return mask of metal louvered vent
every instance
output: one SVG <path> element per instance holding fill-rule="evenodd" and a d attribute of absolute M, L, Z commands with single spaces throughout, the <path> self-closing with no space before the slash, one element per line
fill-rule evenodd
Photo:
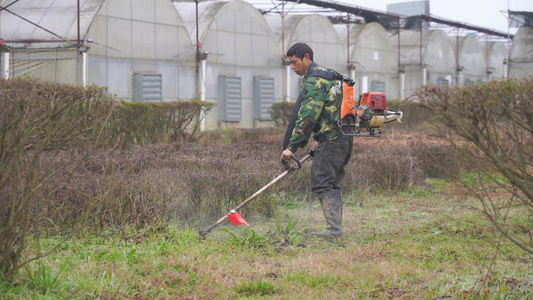
<path fill-rule="evenodd" d="M 255 120 L 272 120 L 269 110 L 274 103 L 274 78 L 255 77 L 254 82 L 254 104 Z"/>
<path fill-rule="evenodd" d="M 240 122 L 242 118 L 242 107 L 241 84 L 241 77 L 223 76 L 219 76 L 219 88 L 220 114 L 220 118 L 222 121 L 233 122 Z"/>
<path fill-rule="evenodd" d="M 467 78 L 464 82 L 464 86 L 466 86 L 470 87 L 476 84 L 476 82 L 472 80 L 468 79 Z"/>
<path fill-rule="evenodd" d="M 134 76 L 134 94 L 133 101 L 162 101 L 162 78 L 161 74 L 147 73 L 135 73 Z"/>
<path fill-rule="evenodd" d="M 447 88 L 449 85 L 449 80 L 441 78 L 438 78 L 437 83 L 439 87 L 443 90 L 444 90 L 446 86 Z"/>
<path fill-rule="evenodd" d="M 385 82 L 376 81 L 372 81 L 371 84 L 371 91 L 378 92 L 385 94 L 386 92 L 386 87 Z"/>

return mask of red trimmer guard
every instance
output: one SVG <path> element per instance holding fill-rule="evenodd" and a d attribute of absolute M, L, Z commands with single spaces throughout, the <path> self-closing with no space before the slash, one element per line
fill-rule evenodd
<path fill-rule="evenodd" d="M 234 210 L 231 211 L 231 212 L 227 214 L 228 218 L 228 219 L 232 225 L 243 225 L 250 226 L 239 214 L 239 213 Z"/>

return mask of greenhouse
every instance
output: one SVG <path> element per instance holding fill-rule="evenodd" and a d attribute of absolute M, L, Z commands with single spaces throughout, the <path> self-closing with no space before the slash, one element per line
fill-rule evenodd
<path fill-rule="evenodd" d="M 526 77 L 533 76 L 533 28 L 529 27 L 521 27 L 516 34 L 514 38 L 510 53 L 509 72 L 509 76 L 514 77 Z"/>
<path fill-rule="evenodd" d="M 403 88 L 405 95 L 409 95 L 411 91 L 421 86 L 430 84 L 442 86 L 447 86 L 455 82 L 455 71 L 456 59 L 454 50 L 448 36 L 441 30 L 421 31 L 414 31 L 406 30 L 400 32 L 400 46 L 398 47 L 398 36 L 394 35 L 390 37 L 394 46 L 400 48 L 400 61 L 401 77 L 405 76 L 404 83 L 400 78 L 400 84 Z"/>
<path fill-rule="evenodd" d="M 287 50 L 294 44 L 300 42 L 306 43 L 313 49 L 314 55 L 313 59 L 317 64 L 331 68 L 344 75 L 348 75 L 346 47 L 344 41 L 340 39 L 332 23 L 325 17 L 320 15 L 313 14 L 309 15 L 287 15 L 283 21 L 283 27 L 280 15 L 266 15 L 265 17 L 273 32 L 275 33 L 280 45 L 283 45 L 284 49 L 279 48 L 279 55 L 286 54 Z M 295 101 L 298 97 L 300 82 L 300 77 L 292 71 L 288 65 L 286 65 L 284 77 L 288 75 L 286 86 L 290 88 L 289 97 L 285 100 Z"/>
<path fill-rule="evenodd" d="M 355 94 L 358 95 L 364 92 L 371 91 L 381 92 L 385 94 L 390 98 L 398 98 L 398 73 L 397 52 L 393 47 L 388 34 L 380 24 L 376 23 L 350 25 L 349 31 L 350 51 L 350 64 L 353 69 L 352 76 L 356 79 L 358 83 L 355 87 Z M 346 30 L 344 26 L 338 26 L 339 35 L 343 36 Z"/>
<path fill-rule="evenodd" d="M 16 14 L 3 14 L 1 20 L 3 30 L 2 34 L 13 48 L 10 70 L 12 77 L 25 76 L 37 77 L 46 80 L 84 85 L 108 86 L 109 92 L 124 100 L 163 101 L 192 98 L 195 94 L 194 86 L 195 82 L 194 57 L 195 50 L 192 46 L 190 38 L 177 12 L 171 2 L 165 0 L 145 1 L 106 0 L 90 0 L 80 1 L 80 24 L 77 23 L 77 8 L 74 2 L 45 0 L 41 1 L 19 1 L 11 8 Z M 22 15 L 31 22 L 24 20 L 16 15 Z"/>
<path fill-rule="evenodd" d="M 487 51 L 483 51 L 486 45 L 482 42 L 478 41 L 474 35 L 468 35 L 463 37 L 450 37 L 450 40 L 455 50 L 456 60 L 456 84 L 460 86 L 464 85 L 469 86 L 486 81 L 487 81 L 487 62 L 485 56 Z"/>
<path fill-rule="evenodd" d="M 80 2 L 80 14 L 84 17 L 80 18 L 78 23 L 76 2 L 63 2 L 60 6 L 53 0 L 45 0 L 41 1 L 20 1 L 8 8 L 12 13 L 1 12 L 0 35 L 13 50 L 3 54 L 3 63 L 4 77 L 9 78 L 23 76 L 37 77 L 46 80 L 76 84 L 82 84 L 83 65 L 82 58 L 78 50 L 83 45 L 82 41 L 104 0 L 86 0 Z"/>
<path fill-rule="evenodd" d="M 496 80 L 502 80 L 505 76 L 504 63 L 507 59 L 507 48 L 503 42 L 485 42 L 485 47 L 486 51 L 485 56 L 487 68 L 487 81 Z"/>
<path fill-rule="evenodd" d="M 199 80 L 200 97 L 217 104 L 206 118 L 206 128 L 212 128 L 238 125 L 247 128 L 262 126 L 263 121 L 270 121 L 270 116 L 267 109 L 276 101 L 281 101 L 283 84 L 282 79 L 282 61 L 279 47 L 268 25 L 260 12 L 247 2 L 238 1 L 228 2 L 203 2 L 198 4 L 198 27 L 196 29 L 195 4 L 178 2 L 174 4 L 177 10 L 184 20 L 192 37 L 197 34 L 202 54 L 199 58 L 201 62 Z"/>

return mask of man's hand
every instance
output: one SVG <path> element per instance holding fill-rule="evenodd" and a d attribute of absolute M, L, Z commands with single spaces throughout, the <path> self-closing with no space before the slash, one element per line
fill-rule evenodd
<path fill-rule="evenodd" d="M 318 142 L 314 140 L 312 140 L 311 142 L 310 140 L 309 147 L 310 145 L 309 149 L 310 151 L 314 151 L 316 150 L 318 146 Z"/>
<path fill-rule="evenodd" d="M 291 150 L 287 149 L 285 149 L 282 153 L 281 157 L 282 161 L 285 160 L 285 161 L 290 160 L 293 155 L 293 152 Z"/>

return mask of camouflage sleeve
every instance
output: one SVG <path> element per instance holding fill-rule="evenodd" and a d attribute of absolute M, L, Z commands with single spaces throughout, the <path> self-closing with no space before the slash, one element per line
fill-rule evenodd
<path fill-rule="evenodd" d="M 305 147 L 305 146 L 311 136 L 324 107 L 325 101 L 325 94 L 322 90 L 324 79 L 317 77 L 308 78 L 302 91 L 302 101 L 294 129 L 291 136 L 289 149 L 294 153 L 299 148 Z"/>

